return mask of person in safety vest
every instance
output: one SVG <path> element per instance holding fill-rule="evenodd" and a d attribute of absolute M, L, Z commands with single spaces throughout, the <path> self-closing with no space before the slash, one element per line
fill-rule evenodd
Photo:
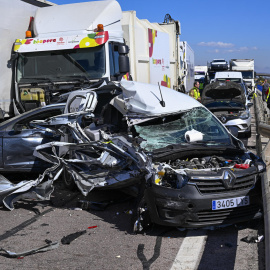
<path fill-rule="evenodd" d="M 199 82 L 194 82 L 194 86 L 189 92 L 189 96 L 193 97 L 194 98 L 198 101 L 200 102 L 201 100 L 199 88 Z"/>
<path fill-rule="evenodd" d="M 270 96 L 269 98 L 270 94 L 270 87 L 269 87 L 267 96 L 265 101 L 266 101 L 268 109 L 270 109 Z"/>

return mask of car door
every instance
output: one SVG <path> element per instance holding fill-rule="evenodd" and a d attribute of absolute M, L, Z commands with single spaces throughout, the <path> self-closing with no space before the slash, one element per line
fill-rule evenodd
<path fill-rule="evenodd" d="M 33 120 L 44 120 L 50 117 L 62 114 L 64 106 L 61 108 L 52 108 L 37 110 L 33 113 L 28 116 L 22 118 L 17 121 L 12 123 L 6 131 L 2 133 L 3 138 L 2 145 L 3 152 L 2 156 L 3 162 L 3 171 L 41 171 L 45 168 L 51 165 L 34 156 L 33 155 L 36 146 L 49 142 L 54 141 L 59 141 L 61 136 L 53 136 L 53 134 L 30 126 L 30 122 Z"/>

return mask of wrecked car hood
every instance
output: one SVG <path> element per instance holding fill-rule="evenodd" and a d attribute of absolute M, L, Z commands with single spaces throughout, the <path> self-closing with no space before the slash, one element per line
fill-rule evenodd
<path fill-rule="evenodd" d="M 206 86 L 203 91 L 202 96 L 202 104 L 206 105 L 214 101 L 233 101 L 238 102 L 244 104 L 246 104 L 246 96 L 244 90 L 241 86 L 240 84 L 228 81 L 224 82 L 218 82 L 218 81 L 213 83 Z"/>

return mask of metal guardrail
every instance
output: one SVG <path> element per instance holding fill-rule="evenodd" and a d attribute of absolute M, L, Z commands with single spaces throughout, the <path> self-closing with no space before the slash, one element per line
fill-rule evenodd
<path fill-rule="evenodd" d="M 257 153 L 262 156 L 262 157 L 265 162 L 267 166 L 269 163 L 266 158 L 270 152 L 270 144 L 269 140 L 263 150 L 262 148 L 261 139 L 261 135 L 270 138 L 270 127 L 268 119 L 266 116 L 267 111 L 261 97 L 261 93 L 257 91 L 257 97 L 254 99 L 255 115 L 257 127 L 256 133 L 256 137 Z M 265 244 L 265 269 L 270 269 L 270 189 L 269 184 L 270 174 L 270 170 L 264 173 L 262 177 L 262 194 L 264 213 L 264 222 Z"/>

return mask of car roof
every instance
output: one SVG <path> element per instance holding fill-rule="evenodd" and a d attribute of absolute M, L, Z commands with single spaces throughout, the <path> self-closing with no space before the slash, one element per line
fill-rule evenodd
<path fill-rule="evenodd" d="M 215 74 L 215 78 L 241 78 L 242 80 L 242 74 L 241 72 L 229 71 L 223 71 L 221 72 L 216 72 Z"/>
<path fill-rule="evenodd" d="M 20 114 L 0 123 L 0 127 L 6 126 L 8 124 L 20 118 L 24 119 L 23 118 L 28 116 L 29 115 L 33 114 L 37 111 L 41 111 L 40 112 L 47 110 L 51 108 L 64 108 L 66 104 L 64 103 L 55 103 L 57 104 L 52 104 L 41 107 L 38 107 L 29 111 L 23 112 L 25 113 Z"/>
<path fill-rule="evenodd" d="M 121 113 L 126 114 L 138 114 L 146 116 L 155 116 L 169 114 L 189 110 L 195 107 L 202 106 L 201 103 L 186 94 L 184 94 L 170 88 L 165 87 L 151 84 L 141 83 L 133 81 L 126 81 L 122 80 L 121 83 L 123 93 L 121 97 L 114 98 L 111 104 L 117 108 Z M 161 104 L 162 99 L 165 103 L 164 108 Z"/>

